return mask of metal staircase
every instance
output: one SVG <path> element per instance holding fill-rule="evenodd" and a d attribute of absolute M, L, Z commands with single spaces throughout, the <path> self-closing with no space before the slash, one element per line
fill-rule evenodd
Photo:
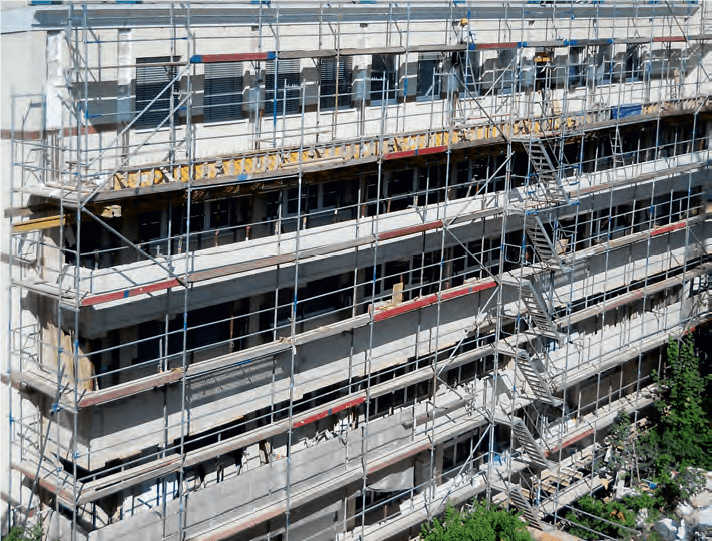
<path fill-rule="evenodd" d="M 545 528 L 544 524 L 541 520 L 539 511 L 531 506 L 528 499 L 523 493 L 520 485 L 504 481 L 504 488 L 508 493 L 511 500 L 515 507 L 520 511 L 531 526 L 541 530 Z"/>
<path fill-rule="evenodd" d="M 530 464 L 541 469 L 548 469 L 552 467 L 552 463 L 547 459 L 544 451 L 536 441 L 523 420 L 519 417 L 499 411 L 491 412 L 485 408 L 484 412 L 491 422 L 502 424 L 510 427 L 514 435 L 526 454 L 528 455 Z"/>
<path fill-rule="evenodd" d="M 521 300 L 525 304 L 531 325 L 537 329 L 540 333 L 550 337 L 558 339 L 559 335 L 556 325 L 551 315 L 551 309 L 545 299 L 538 287 L 531 280 L 525 279 L 519 280 L 521 295 Z"/>
<path fill-rule="evenodd" d="M 542 469 L 548 469 L 553 465 L 547 460 L 546 455 L 541 447 L 536 441 L 524 422 L 524 420 L 516 416 L 512 416 L 511 421 L 511 428 L 515 436 L 527 453 L 532 464 Z"/>
<path fill-rule="evenodd" d="M 536 189 L 530 194 L 535 201 L 550 204 L 568 204 L 570 200 L 559 175 L 550 158 L 543 140 L 536 137 L 531 137 L 524 139 L 519 139 L 528 153 L 531 164 L 531 169 L 538 177 L 538 183 L 544 193 L 539 194 Z"/>
<path fill-rule="evenodd" d="M 536 212 L 529 211 L 524 213 L 524 229 L 528 238 L 530 241 L 534 250 L 542 262 L 548 266 L 563 267 L 562 262 L 559 257 L 555 243 L 555 239 L 552 239 L 547 232 L 539 216 Z"/>
<path fill-rule="evenodd" d="M 557 407 L 563 402 L 552 395 L 552 388 L 544 366 L 541 360 L 537 357 L 532 357 L 525 349 L 515 348 L 500 348 L 502 352 L 515 358 L 517 367 L 534 394 L 539 399 Z"/>

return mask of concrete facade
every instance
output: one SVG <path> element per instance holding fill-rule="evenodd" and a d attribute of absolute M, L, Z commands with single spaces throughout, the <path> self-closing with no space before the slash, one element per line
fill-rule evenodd
<path fill-rule="evenodd" d="M 664 371 L 664 347 L 670 337 L 709 332 L 710 221 L 711 13 L 699 2 L 222 2 L 3 2 L 2 3 L 3 281 L 8 298 L 2 372 L 3 444 L 3 527 L 41 516 L 51 538 L 99 540 L 168 539 L 411 539 L 450 502 L 480 497 L 518 507 L 537 529 L 553 525 L 562 506 L 605 483 L 602 442 L 617 413 L 625 410 L 642 420 L 653 401 L 653 370 Z"/>

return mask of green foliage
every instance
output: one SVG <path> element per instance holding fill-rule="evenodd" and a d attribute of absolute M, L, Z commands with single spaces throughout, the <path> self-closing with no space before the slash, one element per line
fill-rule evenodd
<path fill-rule="evenodd" d="M 705 388 L 712 377 L 703 377 L 700 373 L 700 362 L 694 352 L 694 343 L 689 336 L 679 342 L 671 338 L 667 347 L 668 376 L 665 380 L 654 374 L 660 399 L 655 403 L 659 414 L 655 427 L 642 438 L 638 446 L 639 468 L 658 483 L 657 494 L 666 507 L 671 508 L 682 498 L 689 497 L 702 483 L 701 475 L 693 468 L 712 469 L 712 430 L 709 418 L 703 404 Z"/>
<path fill-rule="evenodd" d="M 444 521 L 434 518 L 431 525 L 423 525 L 421 535 L 422 541 L 532 541 L 532 537 L 526 529 L 525 523 L 520 520 L 518 515 L 499 510 L 492 510 L 474 500 L 471 512 L 461 512 L 448 504 L 445 512 Z"/>
<path fill-rule="evenodd" d="M 648 509 L 648 519 L 647 521 L 651 523 L 657 521 L 661 516 L 660 510 L 665 504 L 664 499 L 657 493 L 654 494 L 644 493 L 643 494 L 632 496 L 628 496 L 623 499 L 623 504 L 629 509 L 633 511 L 637 514 L 641 509 Z"/>
<path fill-rule="evenodd" d="M 41 520 L 32 527 L 24 526 L 16 526 L 11 529 L 7 536 L 3 538 L 3 541 L 42 541 L 44 535 L 42 522 Z"/>
<path fill-rule="evenodd" d="M 703 395 L 707 384 L 712 378 L 700 376 L 700 362 L 694 352 L 694 344 L 689 335 L 679 343 L 675 339 L 670 340 L 667 349 L 667 358 L 670 374 L 665 381 L 656 376 L 656 382 L 662 397 L 656 405 L 661 415 L 655 433 L 660 450 L 660 463 L 657 469 L 659 473 L 671 466 L 680 468 L 692 466 L 707 469 L 712 469 L 712 431 L 710 421 L 703 407 Z"/>
<path fill-rule="evenodd" d="M 623 411 L 615 419 L 608 437 L 612 451 L 610 457 L 606 464 L 612 471 L 625 470 L 629 470 L 634 467 L 635 455 L 634 451 L 635 445 L 634 437 L 631 428 L 632 425 L 630 416 L 627 412 Z"/>
<path fill-rule="evenodd" d="M 617 539 L 630 539 L 630 533 L 626 528 L 635 528 L 635 512 L 629 509 L 621 502 L 613 501 L 605 502 L 590 496 L 585 496 L 576 503 L 577 508 L 585 513 L 578 513 L 571 511 L 565 517 L 575 525 L 568 532 L 583 539 L 596 540 L 601 537 L 597 534 L 587 530 L 593 530 Z M 578 525 L 587 528 L 575 527 Z"/>

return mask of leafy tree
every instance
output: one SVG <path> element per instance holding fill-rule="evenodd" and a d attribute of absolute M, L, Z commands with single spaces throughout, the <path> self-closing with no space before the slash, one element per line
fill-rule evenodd
<path fill-rule="evenodd" d="M 635 512 L 627 508 L 622 502 L 614 501 L 604 502 L 591 496 L 584 496 L 575 505 L 584 513 L 568 512 L 566 518 L 575 525 L 568 531 L 573 535 L 588 540 L 597 540 L 601 537 L 595 532 L 599 532 L 616 539 L 627 539 L 631 537 L 628 528 L 635 528 Z"/>
<path fill-rule="evenodd" d="M 518 514 L 510 513 L 500 510 L 492 510 L 474 499 L 472 511 L 460 512 L 448 503 L 445 512 L 443 521 L 434 518 L 431 525 L 423 525 L 421 535 L 422 541 L 532 541 L 532 537 L 527 530 L 525 523 L 521 521 Z"/>
<path fill-rule="evenodd" d="M 707 383 L 711 380 L 712 376 L 703 377 L 700 373 L 700 362 L 695 354 L 693 340 L 689 336 L 679 342 L 671 338 L 667 348 L 667 357 L 670 373 L 669 377 L 663 380 L 656 375 L 656 382 L 662 398 L 656 405 L 661 415 L 656 431 L 666 466 L 692 466 L 708 469 L 712 468 L 712 432 L 709 419 L 703 407 L 703 396 Z"/>
<path fill-rule="evenodd" d="M 701 475 L 693 468 L 712 469 L 712 430 L 709 417 L 703 406 L 705 389 L 712 376 L 703 377 L 700 373 L 700 362 L 695 354 L 693 340 L 688 336 L 679 342 L 671 338 L 667 347 L 668 377 L 664 379 L 654 373 L 660 399 L 656 403 L 659 416 L 655 428 L 647 433 L 639 444 L 640 465 L 660 486 L 658 491 L 669 508 L 681 498 L 687 497 L 698 488 L 702 481 Z"/>

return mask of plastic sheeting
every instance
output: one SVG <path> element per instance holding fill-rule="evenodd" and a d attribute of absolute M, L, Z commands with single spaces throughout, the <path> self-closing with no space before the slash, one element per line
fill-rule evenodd
<path fill-rule="evenodd" d="M 369 483 L 367 489 L 374 492 L 395 492 L 412 489 L 414 486 L 414 469 L 412 463 L 401 463 L 387 468 L 375 476 L 373 480 L 369 479 Z"/>

